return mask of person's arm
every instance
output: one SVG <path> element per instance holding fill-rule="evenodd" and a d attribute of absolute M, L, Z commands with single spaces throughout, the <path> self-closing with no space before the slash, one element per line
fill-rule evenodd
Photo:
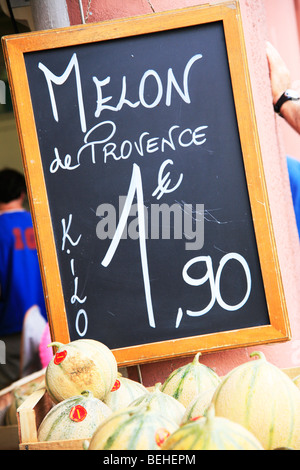
<path fill-rule="evenodd" d="M 272 91 L 273 99 L 273 104 L 275 105 L 281 96 L 288 88 L 298 92 L 300 96 L 300 80 L 296 82 L 292 83 L 289 69 L 276 49 L 267 41 L 267 56 L 269 67 Z M 281 116 L 300 134 L 300 100 L 298 101 L 286 101 L 282 106 L 280 112 Z"/>

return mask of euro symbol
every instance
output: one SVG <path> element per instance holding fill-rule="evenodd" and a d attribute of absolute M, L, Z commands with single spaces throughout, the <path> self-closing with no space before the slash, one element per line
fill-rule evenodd
<path fill-rule="evenodd" d="M 169 179 L 170 173 L 171 172 L 167 172 L 163 177 L 163 173 L 167 165 L 171 164 L 172 165 L 173 165 L 173 161 L 169 159 L 164 162 L 161 166 L 158 175 L 158 185 L 154 192 L 153 191 L 152 196 L 156 196 L 158 201 L 165 193 L 170 193 L 174 191 L 179 187 L 181 183 L 183 178 L 183 174 L 181 173 L 178 181 L 176 185 L 169 189 L 169 187 L 171 183 L 171 179 Z"/>

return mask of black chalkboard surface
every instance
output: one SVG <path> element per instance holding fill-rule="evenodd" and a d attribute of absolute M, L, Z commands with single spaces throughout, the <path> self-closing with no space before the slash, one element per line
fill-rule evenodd
<path fill-rule="evenodd" d="M 127 363 L 191 352 L 195 349 L 217 349 L 255 342 L 288 339 L 288 329 L 285 308 L 272 245 L 274 283 L 265 272 L 259 250 L 259 236 L 263 236 L 265 245 L 272 236 L 270 220 L 266 218 L 255 227 L 248 178 L 259 183 L 263 175 L 258 164 L 256 175 L 245 169 L 245 150 L 248 140 L 242 136 L 237 97 L 233 84 L 234 66 L 224 17 L 229 14 L 232 25 L 232 7 L 219 9 L 214 21 L 207 21 L 207 10 L 217 12 L 216 7 L 193 9 L 198 19 L 191 22 L 191 9 L 181 11 L 182 25 L 149 29 L 150 19 L 145 16 L 139 20 L 147 23 L 147 31 L 101 38 L 101 24 L 97 27 L 101 40 L 85 41 L 27 50 L 23 55 L 35 126 L 55 251 L 69 339 L 73 340 L 84 337 L 100 340 L 112 349 L 122 351 L 121 362 Z M 278 292 L 285 328 L 278 334 L 268 300 L 267 285 L 272 282 L 272 292 Z M 248 93 L 248 109 L 243 108 L 243 116 L 252 127 L 249 88 Z M 49 314 L 53 337 L 63 333 L 55 325 L 50 310 Z M 205 347 L 205 338 L 217 338 L 213 346 Z M 247 86 L 247 77 L 239 76 L 242 88 Z M 235 333 L 243 339 L 228 341 Z M 48 249 L 41 239 L 41 251 Z M 115 31 L 113 22 L 106 30 Z M 154 14 L 152 23 L 159 24 Z M 133 27 L 139 19 L 131 19 Z M 254 152 L 251 143 L 247 151 Z"/>

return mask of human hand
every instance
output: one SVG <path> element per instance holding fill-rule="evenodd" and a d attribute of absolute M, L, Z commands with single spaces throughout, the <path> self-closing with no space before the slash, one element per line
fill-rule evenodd
<path fill-rule="evenodd" d="M 275 48 L 270 42 L 267 42 L 267 56 L 269 67 L 271 83 L 273 99 L 273 104 L 275 104 L 286 89 L 291 88 L 291 77 L 290 72 L 284 61 L 277 50 Z M 300 82 L 297 82 L 297 90 L 300 90 Z"/>

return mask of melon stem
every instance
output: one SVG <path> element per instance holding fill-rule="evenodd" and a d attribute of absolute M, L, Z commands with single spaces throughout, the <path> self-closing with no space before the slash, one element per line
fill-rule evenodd
<path fill-rule="evenodd" d="M 50 346 L 54 347 L 53 346 L 58 348 L 66 345 L 62 344 L 64 343 L 58 342 L 53 342 L 49 344 L 48 343 L 47 347 L 52 347 Z"/>
<path fill-rule="evenodd" d="M 198 352 L 195 356 L 192 362 L 194 365 L 198 363 L 199 361 L 199 357 L 201 356 L 201 352 Z"/>
<path fill-rule="evenodd" d="M 250 354 L 250 358 L 255 357 L 253 356 L 257 356 L 260 358 L 258 359 L 266 360 L 266 358 L 264 354 L 265 353 L 259 352 L 253 352 Z"/>

